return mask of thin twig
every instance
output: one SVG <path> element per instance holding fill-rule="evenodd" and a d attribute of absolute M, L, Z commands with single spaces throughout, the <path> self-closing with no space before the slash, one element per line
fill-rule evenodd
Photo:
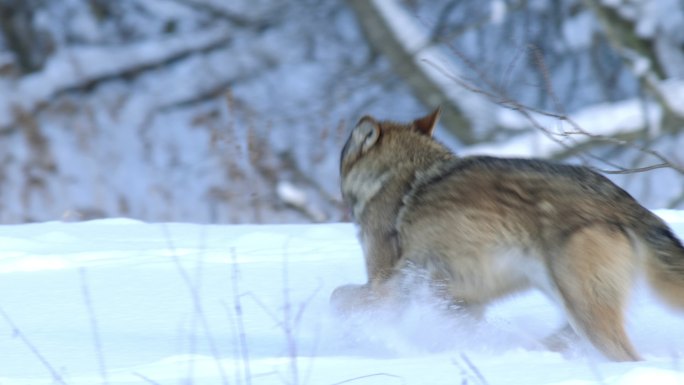
<path fill-rule="evenodd" d="M 305 311 L 313 300 L 323 288 L 323 284 L 319 282 L 318 286 L 313 291 L 300 305 L 297 313 L 294 320 L 296 326 L 299 326 L 303 317 Z"/>
<path fill-rule="evenodd" d="M 425 61 L 439 71 L 445 76 L 472 92 L 482 94 L 500 106 L 519 112 L 537 129 L 550 139 L 567 150 L 572 150 L 571 146 L 559 138 L 570 138 L 576 135 L 584 136 L 596 141 L 602 141 L 622 147 L 629 148 L 648 154 L 659 160 L 659 164 L 638 168 L 625 168 L 612 164 L 608 161 L 590 154 L 583 155 L 619 169 L 614 171 L 600 169 L 596 170 L 606 173 L 621 174 L 637 173 L 660 168 L 671 168 L 684 176 L 684 166 L 680 166 L 658 152 L 623 140 L 603 135 L 593 134 L 585 130 L 569 116 L 563 113 L 557 113 L 546 111 L 522 104 L 512 99 L 475 87 L 450 73 L 445 69 L 429 61 Z M 560 133 L 551 132 L 534 118 L 532 113 L 566 122 L 572 127 L 572 131 L 564 131 Z"/>
<path fill-rule="evenodd" d="M 467 356 L 465 353 L 461 353 L 460 357 L 470 371 L 472 373 L 475 375 L 479 383 L 483 385 L 487 385 L 488 383 L 487 381 L 479 369 L 472 362 Z"/>
<path fill-rule="evenodd" d="M 297 358 L 298 358 L 298 353 L 296 341 L 294 334 L 293 320 L 292 315 L 292 306 L 290 297 L 289 274 L 289 262 L 288 245 L 290 240 L 288 237 L 283 248 L 283 267 L 282 271 L 283 289 L 283 299 L 284 303 L 283 308 L 283 328 L 286 335 L 288 354 L 290 361 L 290 368 L 292 379 L 292 385 L 299 385 L 299 374 Z"/>
<path fill-rule="evenodd" d="M 234 304 L 234 310 L 237 321 L 239 344 L 241 360 L 243 364 L 244 377 L 247 385 L 251 385 L 251 373 L 249 353 L 244 323 L 244 318 L 239 287 L 239 278 L 240 280 L 237 257 L 234 247 L 230 251 L 233 265 L 232 274 L 232 284 Z"/>
<path fill-rule="evenodd" d="M 37 348 L 22 332 L 16 325 L 5 311 L 0 306 L 0 315 L 10 327 L 14 336 L 20 339 L 29 349 L 33 354 L 42 364 L 50 373 L 54 381 L 61 385 L 67 385 L 60 374 L 57 371 L 49 362 L 40 352 Z"/>
<path fill-rule="evenodd" d="M 527 48 L 531 51 L 534 59 L 534 62 L 537 66 L 542 77 L 544 84 L 544 88 L 551 98 L 556 109 L 558 111 L 564 114 L 564 109 L 553 88 L 549 71 L 541 51 L 536 45 L 530 44 Z"/>
<path fill-rule="evenodd" d="M 228 379 L 220 359 L 220 354 L 211 333 L 203 308 L 199 292 L 192 281 L 191 277 L 181 263 L 169 231 L 167 225 L 163 225 L 162 228 L 168 246 L 172 253 L 172 258 L 179 274 L 190 292 L 194 309 L 207 336 L 207 342 L 213 357 L 223 385 L 228 385 L 229 383 Z"/>
<path fill-rule="evenodd" d="M 399 380 L 401 384 L 406 384 L 406 380 L 403 378 L 399 376 L 387 373 L 374 373 L 376 374 L 372 374 L 355 377 L 350 379 L 339 382 L 334 383 L 330 385 L 338 385 L 351 383 L 357 381 L 375 377 L 384 377 L 393 378 Z"/>
<path fill-rule="evenodd" d="M 161 384 L 139 373 L 136 372 L 132 373 L 132 374 L 147 382 L 152 385 L 161 385 Z"/>
<path fill-rule="evenodd" d="M 191 9 L 207 12 L 213 16 L 227 21 L 237 27 L 242 28 L 247 28 L 259 31 L 278 24 L 282 22 L 285 18 L 283 17 L 274 17 L 277 15 L 282 15 L 281 9 L 277 9 L 270 18 L 252 19 L 246 17 L 239 12 L 234 12 L 223 6 L 214 5 L 209 2 L 193 0 L 167 0 L 175 3 L 183 5 Z"/>
<path fill-rule="evenodd" d="M 97 319 L 90 293 L 88 282 L 86 269 L 82 266 L 79 270 L 81 285 L 81 289 L 85 305 L 87 309 L 90 322 L 90 325 L 93 336 L 93 341 L 95 348 L 95 352 L 97 359 L 101 377 L 102 377 L 103 384 L 107 385 L 109 383 L 103 349 L 100 337 Z"/>
<path fill-rule="evenodd" d="M 295 317 L 294 323 L 296 330 L 300 328 L 303 317 L 305 311 L 319 292 L 322 290 L 323 285 L 319 282 L 318 286 L 312 293 L 309 297 L 308 297 L 300 304 L 299 309 Z M 313 368 L 313 362 L 311 362 L 304 377 L 303 383 L 307 383 L 311 375 Z M 312 350 L 315 353 L 319 340 L 317 339 Z M 315 354 L 310 354 L 312 358 L 316 356 Z"/>
<path fill-rule="evenodd" d="M 276 323 L 278 327 L 283 327 L 283 323 L 274 312 L 270 309 L 268 307 L 261 299 L 251 292 L 247 292 L 242 295 L 252 299 L 257 306 L 258 306 L 268 315 L 270 319 Z"/>

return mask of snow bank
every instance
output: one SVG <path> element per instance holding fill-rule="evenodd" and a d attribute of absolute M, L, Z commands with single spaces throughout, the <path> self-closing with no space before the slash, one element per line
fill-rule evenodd
<path fill-rule="evenodd" d="M 640 287 L 629 313 L 629 332 L 646 361 L 639 363 L 610 363 L 586 346 L 577 344 L 565 356 L 541 349 L 536 341 L 562 323 L 562 315 L 537 293 L 504 300 L 489 310 L 484 323 L 447 315 L 421 302 L 400 315 L 389 313 L 360 314 L 344 321 L 329 314 L 328 298 L 335 286 L 365 281 L 361 252 L 352 225 L 208 226 L 171 223 L 144 223 L 123 218 L 79 223 L 54 222 L 0 227 L 0 352 L 0 383 L 4 385 L 80 384 L 175 384 L 186 381 L 193 384 L 238 383 L 267 384 L 301 383 L 318 384 L 352 383 L 365 384 L 451 384 L 459 382 L 497 384 L 585 384 L 598 383 L 626 385 L 641 383 L 676 384 L 684 380 L 679 361 L 684 343 L 681 315 L 672 314 Z M 684 211 L 657 211 L 681 237 L 684 233 Z"/>

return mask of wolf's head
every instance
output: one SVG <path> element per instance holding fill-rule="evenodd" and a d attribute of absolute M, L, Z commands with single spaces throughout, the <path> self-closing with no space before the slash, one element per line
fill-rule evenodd
<path fill-rule="evenodd" d="M 382 202 L 400 199 L 401 189 L 406 188 L 411 179 L 415 177 L 415 173 L 436 158 L 447 156 L 450 152 L 431 137 L 441 112 L 437 109 L 430 114 L 408 123 L 399 123 L 387 121 L 379 121 L 369 116 L 363 117 L 352 131 L 342 150 L 340 160 L 340 177 L 342 197 L 351 210 L 352 215 L 356 220 L 365 209 L 367 203 L 380 194 Z"/>
<path fill-rule="evenodd" d="M 340 158 L 340 174 L 342 178 L 348 173 L 357 161 L 370 153 L 375 151 L 386 143 L 386 137 L 392 135 L 399 135 L 409 137 L 431 137 L 440 116 L 440 109 L 438 108 L 431 113 L 407 124 L 388 121 L 379 121 L 370 116 L 365 116 L 361 118 L 351 133 L 342 150 Z M 403 148 L 392 148 L 391 150 L 401 154 Z M 389 146 L 396 147 L 395 143 Z"/>

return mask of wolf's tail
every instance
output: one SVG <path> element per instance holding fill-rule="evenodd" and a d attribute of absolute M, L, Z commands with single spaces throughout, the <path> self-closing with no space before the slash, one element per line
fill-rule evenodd
<path fill-rule="evenodd" d="M 646 262 L 646 268 L 648 280 L 665 301 L 671 305 L 684 310 L 684 245 L 673 233 L 666 223 L 653 214 L 649 213 L 652 217 L 642 219 L 643 238 L 648 250 Z"/>

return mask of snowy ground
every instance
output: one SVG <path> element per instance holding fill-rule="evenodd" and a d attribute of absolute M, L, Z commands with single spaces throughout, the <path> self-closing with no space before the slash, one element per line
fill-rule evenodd
<path fill-rule="evenodd" d="M 330 315 L 327 298 L 337 285 L 364 281 L 363 259 L 351 225 L 204 226 L 188 224 L 148 224 L 122 218 L 80 223 L 48 223 L 0 227 L 0 385 L 83 384 L 475 384 L 684 384 L 681 357 L 684 351 L 684 319 L 664 308 L 644 288 L 638 288 L 629 312 L 629 333 L 646 361 L 638 363 L 610 363 L 586 346 L 574 346 L 566 356 L 540 349 L 534 341 L 563 323 L 560 314 L 536 293 L 510 299 L 491 308 L 482 324 L 448 318 L 425 306 L 415 306 L 400 318 L 381 314 L 360 316 L 345 322 Z M 659 211 L 680 236 L 684 236 L 684 211 Z"/>

